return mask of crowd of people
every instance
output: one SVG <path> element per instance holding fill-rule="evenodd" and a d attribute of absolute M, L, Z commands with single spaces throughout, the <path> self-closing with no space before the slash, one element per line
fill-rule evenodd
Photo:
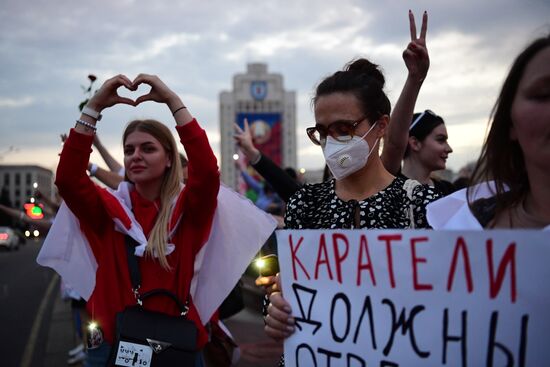
<path fill-rule="evenodd" d="M 56 268 L 76 299 L 84 297 L 88 318 L 100 325 L 91 339 L 88 335 L 84 366 L 104 366 L 112 361 L 117 341 L 116 322 L 117 314 L 138 302 L 149 310 L 173 316 L 180 314 L 179 306 L 162 298 L 139 298 L 149 291 L 160 289 L 170 292 L 187 307 L 186 317 L 193 322 L 197 332 L 195 366 L 218 365 L 212 355 L 220 351 L 208 347 L 214 333 L 224 329 L 217 310 L 237 280 L 229 277 L 219 289 L 198 280 L 206 258 L 214 256 L 218 246 L 237 245 L 242 236 L 256 252 L 263 245 L 276 252 L 272 234 L 275 227 L 290 229 L 432 229 L 550 228 L 550 141 L 550 35 L 535 40 L 517 56 L 505 81 L 490 118 L 490 129 L 476 164 L 465 169 L 459 180 L 452 183 L 435 176 L 434 172 L 445 169 L 448 156 L 452 153 L 444 118 L 430 110 L 415 112 L 416 100 L 427 77 L 430 62 L 426 39 L 429 16 L 424 12 L 419 33 L 413 15 L 409 11 L 410 41 L 402 55 L 408 73 L 402 91 L 393 109 L 384 89 L 385 79 L 380 67 L 366 58 L 355 59 L 317 84 L 312 102 L 316 124 L 305 131 L 312 144 L 320 147 L 325 158 L 327 177 L 321 183 L 304 183 L 292 168 L 282 168 L 257 149 L 247 121 L 241 126 L 235 124 L 235 142 L 245 158 L 235 162 L 254 199 L 256 208 L 226 194 L 207 135 L 190 112 L 189 106 L 155 75 L 140 74 L 134 81 L 121 74 L 106 81 L 87 103 L 64 141 L 55 181 L 63 201 L 38 262 Z M 164 104 L 174 117 L 175 128 L 187 156 L 181 154 L 168 126 L 151 118 L 128 122 L 122 138 L 124 153 L 123 165 L 110 155 L 96 134 L 103 113 L 119 104 L 135 106 L 151 101 Z M 260 276 L 255 283 L 267 292 L 264 310 L 266 335 L 281 342 L 295 331 L 292 311 L 281 290 L 278 275 Z M 75 269 L 58 268 L 47 259 L 61 246 L 80 246 L 82 250 L 72 257 Z M 465 220 L 448 219 L 446 208 L 449 198 L 459 198 L 468 209 Z M 118 87 L 136 90 L 140 84 L 150 85 L 152 91 L 134 100 L 117 95 Z M 231 223 L 254 226 L 255 232 L 245 239 L 223 216 L 233 210 L 240 210 Z M 128 272 L 128 257 L 136 256 L 142 283 L 137 288 Z M 89 160 L 92 146 L 99 151 L 109 169 L 104 169 Z M 198 301 L 201 288 L 206 293 L 219 293 L 208 307 Z M 80 255 L 85 256 L 90 275 L 79 274 Z M 17 210 L 0 206 L 1 210 L 16 218 L 22 218 Z M 71 354 L 81 353 L 80 344 Z M 40 224 L 49 230 L 52 222 Z M 456 223 L 470 223 L 459 228 Z M 236 362 L 230 358 L 224 365 Z M 72 233 L 70 242 L 65 233 Z"/>

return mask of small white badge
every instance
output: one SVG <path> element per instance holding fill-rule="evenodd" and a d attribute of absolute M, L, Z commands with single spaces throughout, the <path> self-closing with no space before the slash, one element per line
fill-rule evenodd
<path fill-rule="evenodd" d="M 149 346 L 145 345 L 137 344 L 128 342 L 120 341 L 119 346 L 116 357 L 115 364 L 117 366 L 129 366 L 133 367 L 138 366 L 150 366 L 153 352 Z"/>

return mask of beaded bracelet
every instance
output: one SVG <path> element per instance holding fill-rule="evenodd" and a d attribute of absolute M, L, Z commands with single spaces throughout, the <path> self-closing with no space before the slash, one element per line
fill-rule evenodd
<path fill-rule="evenodd" d="M 82 120 L 78 119 L 77 121 L 76 119 L 76 123 L 81 125 L 92 130 L 93 130 L 94 134 L 98 128 L 92 124 Z"/>

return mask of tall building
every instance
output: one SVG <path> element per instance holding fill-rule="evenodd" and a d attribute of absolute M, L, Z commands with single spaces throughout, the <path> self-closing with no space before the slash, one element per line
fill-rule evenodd
<path fill-rule="evenodd" d="M 31 165 L 0 165 L 0 191 L 5 195 L 7 192 L 7 197 L 14 208 L 22 208 L 23 204 L 27 202 L 34 193 L 34 184 L 36 183 L 38 189 L 42 194 L 52 198 L 54 193 L 53 186 L 53 174 L 51 170 L 39 166 Z"/>
<path fill-rule="evenodd" d="M 267 63 L 252 63 L 247 66 L 247 73 L 233 75 L 233 91 L 221 91 L 220 96 L 221 163 L 222 173 L 222 179 L 224 183 L 235 188 L 237 184 L 237 171 L 234 164 L 234 154 L 239 153 L 234 141 L 234 123 L 244 127 L 244 120 L 247 119 L 253 135 L 256 147 L 275 162 L 283 167 L 289 166 L 296 168 L 296 95 L 294 91 L 286 91 L 284 88 L 282 75 L 277 73 L 268 73 Z"/>

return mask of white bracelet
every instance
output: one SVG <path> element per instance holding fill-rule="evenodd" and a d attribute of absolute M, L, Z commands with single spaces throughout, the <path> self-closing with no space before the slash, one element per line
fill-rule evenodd
<path fill-rule="evenodd" d="M 93 163 L 90 166 L 89 170 L 90 176 L 95 176 L 96 173 L 98 168 L 97 164 Z"/>
<path fill-rule="evenodd" d="M 88 116 L 93 118 L 99 121 L 102 119 L 102 114 L 86 106 L 82 109 L 81 113 Z"/>
<path fill-rule="evenodd" d="M 250 164 L 252 165 L 256 165 L 260 160 L 262 156 L 261 152 L 259 152 L 257 156 L 256 158 L 255 156 L 255 159 L 249 161 Z"/>
<path fill-rule="evenodd" d="M 76 123 L 86 127 L 90 129 L 95 133 L 97 129 L 98 128 L 94 125 L 85 121 L 79 119 L 75 121 L 77 122 Z"/>

